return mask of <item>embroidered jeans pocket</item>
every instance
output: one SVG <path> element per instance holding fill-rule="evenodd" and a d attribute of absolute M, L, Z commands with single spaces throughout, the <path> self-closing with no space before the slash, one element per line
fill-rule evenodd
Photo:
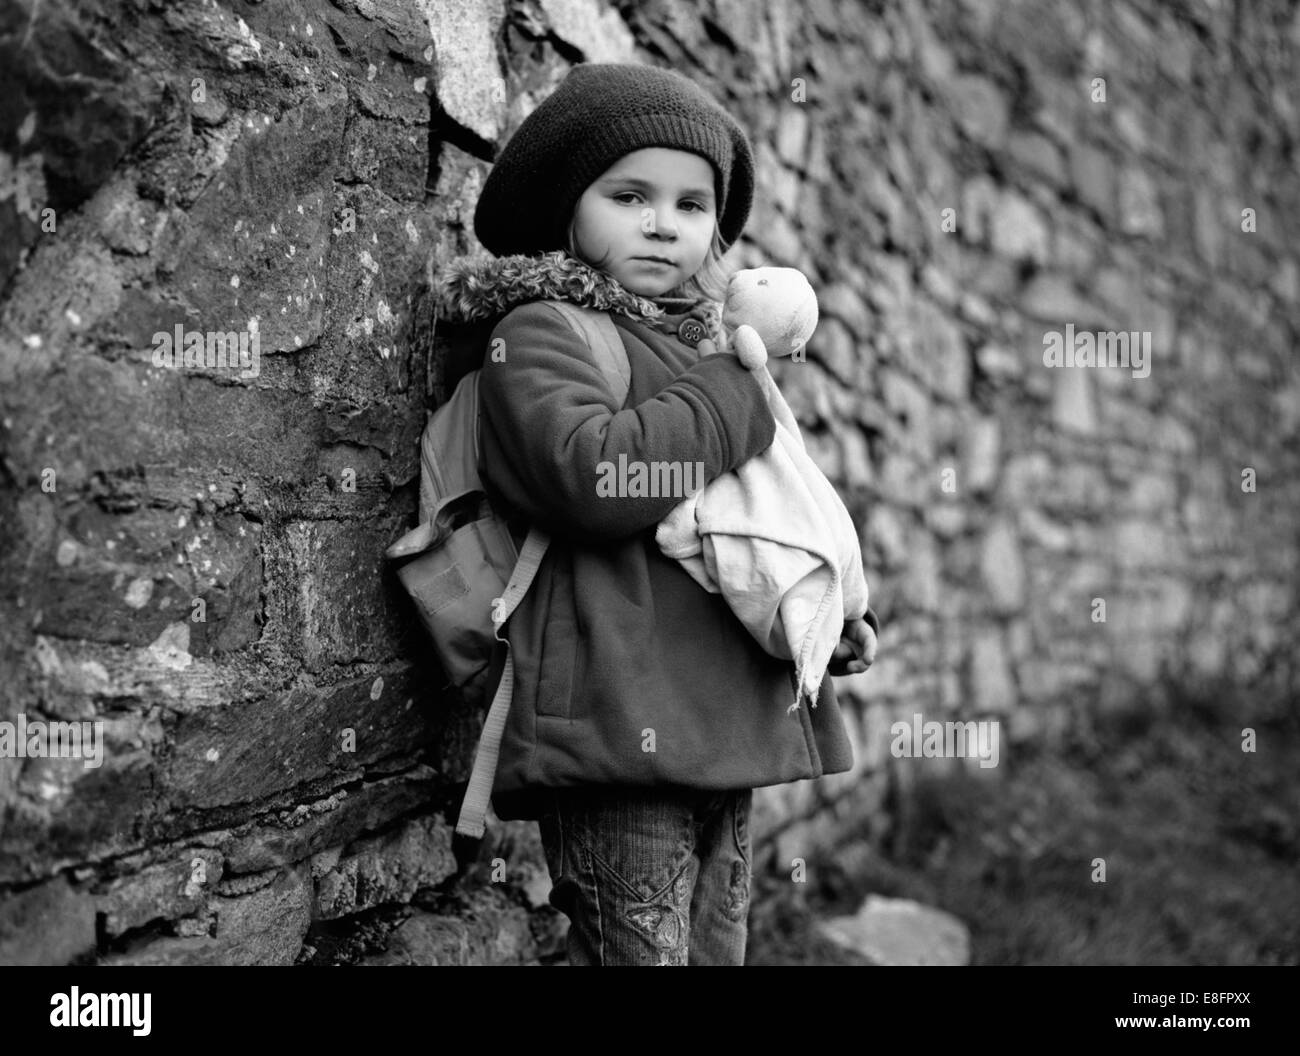
<path fill-rule="evenodd" d="M 694 815 L 688 798 L 659 790 L 572 790 L 565 790 L 566 803 L 561 812 L 564 831 L 570 839 L 569 859 L 580 862 L 577 880 L 584 897 L 569 905 L 575 926 L 571 933 L 588 948 L 569 950 L 588 963 L 685 966 L 688 954 L 691 896 L 699 865 L 694 856 Z"/>

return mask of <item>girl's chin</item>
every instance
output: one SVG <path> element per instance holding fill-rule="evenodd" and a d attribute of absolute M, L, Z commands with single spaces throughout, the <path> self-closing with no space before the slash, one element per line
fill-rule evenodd
<path fill-rule="evenodd" d="M 658 280 L 638 275 L 628 275 L 622 279 L 621 283 L 628 291 L 643 297 L 652 298 L 661 296 L 674 287 L 675 283 L 667 280 Z"/>
<path fill-rule="evenodd" d="M 684 268 L 680 262 L 677 266 L 639 262 L 633 258 L 625 257 L 611 264 L 607 270 L 625 289 L 639 296 L 650 298 L 660 297 L 679 287 L 691 273 L 689 261 Z"/>

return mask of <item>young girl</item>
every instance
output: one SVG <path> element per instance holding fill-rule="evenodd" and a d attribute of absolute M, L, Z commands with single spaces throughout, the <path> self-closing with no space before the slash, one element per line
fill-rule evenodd
<path fill-rule="evenodd" d="M 821 686 L 819 706 L 788 712 L 794 665 L 765 654 L 718 595 L 709 594 L 655 545 L 655 526 L 684 496 L 598 495 L 601 462 L 704 464 L 703 485 L 769 447 L 775 426 L 759 383 L 724 348 L 718 310 L 726 279 L 720 256 L 741 235 L 753 197 L 751 148 L 737 122 L 682 75 L 641 65 L 579 64 L 512 136 L 486 182 L 475 215 L 475 234 L 498 259 L 457 291 L 468 313 L 502 312 L 480 380 L 480 474 L 497 508 L 509 511 L 519 545 L 531 523 L 550 533 L 551 544 L 533 585 L 506 625 L 517 681 L 492 796 L 498 817 L 538 819 L 553 884 L 550 900 L 569 917 L 570 964 L 743 964 L 752 859 L 748 827 L 752 788 L 846 771 L 853 754 L 829 679 Z M 630 392 L 620 406 L 589 347 L 546 300 L 561 298 L 611 313 L 631 367 Z M 875 616 L 846 625 L 831 673 L 863 671 L 875 655 Z M 501 647 L 486 692 L 493 695 L 505 664 Z"/>

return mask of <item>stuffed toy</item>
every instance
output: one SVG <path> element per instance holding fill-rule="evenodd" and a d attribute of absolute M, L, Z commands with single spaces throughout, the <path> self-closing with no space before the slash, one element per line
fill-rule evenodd
<path fill-rule="evenodd" d="M 819 689 L 844 624 L 866 615 L 868 595 L 856 529 L 838 494 L 806 452 L 798 425 L 766 366 L 769 355 L 782 357 L 801 352 L 817 325 L 817 297 L 805 277 L 797 269 L 768 267 L 738 271 L 731 280 L 722 312 L 726 350 L 707 340 L 700 344 L 703 354 L 734 354 L 754 375 L 765 392 L 777 426 L 773 444 L 765 451 L 686 498 L 659 523 L 655 536 L 662 553 L 675 560 L 708 591 L 722 594 L 735 614 L 769 655 L 795 661 L 795 710 L 806 693 L 815 707 Z"/>
<path fill-rule="evenodd" d="M 765 267 L 738 271 L 730 280 L 723 307 L 722 322 L 728 334 L 727 350 L 755 375 L 768 397 L 777 421 L 795 435 L 802 436 L 783 397 L 773 403 L 775 384 L 765 364 L 769 356 L 780 358 L 802 353 L 818 322 L 819 314 L 816 295 L 803 273 L 794 268 Z M 717 354 L 718 350 L 712 341 L 706 340 L 700 343 L 704 354 Z"/>
<path fill-rule="evenodd" d="M 794 268 L 765 267 L 739 271 L 730 280 L 723 307 L 722 322 L 727 331 L 740 339 L 741 347 L 734 350 L 745 367 L 755 370 L 764 365 L 768 356 L 785 357 L 803 349 L 815 330 L 819 316 L 816 295 L 804 275 Z"/>

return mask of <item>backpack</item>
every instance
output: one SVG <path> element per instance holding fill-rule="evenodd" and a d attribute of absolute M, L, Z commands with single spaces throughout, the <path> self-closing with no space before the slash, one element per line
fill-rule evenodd
<path fill-rule="evenodd" d="M 421 441 L 420 524 L 388 547 L 385 557 L 396 565 L 397 576 L 412 599 L 448 678 L 462 694 L 479 679 L 486 679 L 496 641 L 506 644 L 505 668 L 485 720 L 456 831 L 479 839 L 482 835 L 504 729 L 513 693 L 514 668 L 508 639 L 499 632 L 532 583 L 550 540 L 546 533 L 532 526 L 521 549 L 517 549 L 506 518 L 489 503 L 478 473 L 479 439 L 479 369 L 472 369 L 460 379 L 450 399 L 429 414 Z M 608 314 L 561 301 L 549 301 L 587 344 L 621 407 L 630 388 L 630 367 L 624 345 Z"/>

